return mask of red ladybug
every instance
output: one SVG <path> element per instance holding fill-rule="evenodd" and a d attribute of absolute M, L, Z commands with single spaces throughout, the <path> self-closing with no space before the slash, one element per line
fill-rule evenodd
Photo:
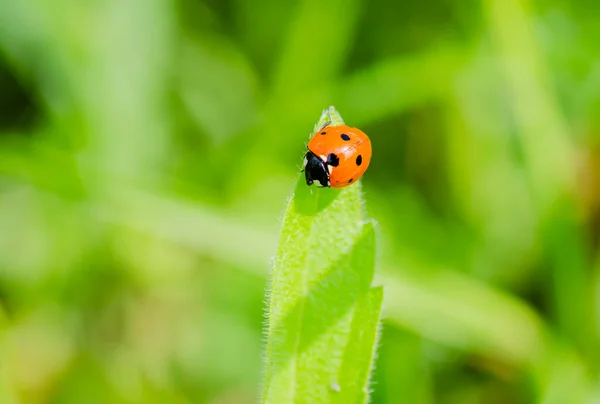
<path fill-rule="evenodd" d="M 314 134 L 308 144 L 308 150 L 304 159 L 304 169 L 307 186 L 316 182 L 318 186 L 325 187 L 341 188 L 356 182 L 368 168 L 372 154 L 371 143 L 367 135 L 359 129 L 343 125 L 324 126 Z"/>

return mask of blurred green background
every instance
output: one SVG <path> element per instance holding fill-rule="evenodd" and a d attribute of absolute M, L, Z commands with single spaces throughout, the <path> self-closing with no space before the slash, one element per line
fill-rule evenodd
<path fill-rule="evenodd" d="M 270 260 L 276 249 L 281 213 L 298 175 L 310 131 L 324 108 L 334 104 L 349 125 L 361 127 L 372 138 L 374 158 L 363 182 L 369 214 L 378 222 L 378 283 L 386 285 L 385 317 L 373 381 L 372 403 L 584 403 L 600 401 L 600 258 L 598 246 L 600 225 L 600 118 L 600 8 L 598 1 L 516 0 L 389 2 L 382 0 L 204 1 L 182 0 L 0 0 L 0 403 L 256 403 L 260 383 L 264 296 Z"/>

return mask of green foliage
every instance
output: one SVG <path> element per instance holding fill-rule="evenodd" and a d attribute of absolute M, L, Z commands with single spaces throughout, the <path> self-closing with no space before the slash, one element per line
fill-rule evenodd
<path fill-rule="evenodd" d="M 284 215 L 280 242 L 272 273 L 268 311 L 266 362 L 263 403 L 361 403 L 367 400 L 367 386 L 374 353 L 383 293 L 381 288 L 371 288 L 375 261 L 375 236 L 372 222 L 365 222 L 360 183 L 341 189 L 307 187 L 301 174 Z M 314 131 L 326 123 L 344 124 L 334 107 L 324 111 Z"/>
<path fill-rule="evenodd" d="M 596 1 L 509 0 L 402 2 L 353 0 L 273 2 L 266 0 L 109 0 L 98 2 L 67 0 L 0 1 L 0 403 L 256 403 L 261 381 L 264 292 L 281 228 L 278 214 L 299 174 L 309 126 L 323 105 L 335 105 L 373 140 L 373 160 L 360 185 L 365 195 L 355 195 L 354 217 L 377 220 L 377 283 L 385 287 L 381 341 L 370 382 L 372 403 L 462 404 L 495 403 L 598 403 L 600 372 L 600 229 L 600 93 L 599 55 L 600 11 Z M 306 261 L 306 293 L 352 286 L 356 294 L 335 301 L 322 297 L 332 311 L 304 327 L 305 337 L 297 341 L 305 353 L 318 348 L 319 336 L 332 336 L 327 325 L 337 319 L 352 344 L 337 352 L 337 364 L 357 362 L 338 371 L 326 394 L 354 395 L 350 380 L 365 380 L 371 357 L 350 355 L 374 336 L 355 324 L 374 330 L 368 291 L 367 273 L 320 284 L 331 263 Z M 303 236 L 312 235 L 315 218 L 342 201 L 334 192 L 299 187 L 290 203 Z M 352 262 L 370 241 L 369 224 L 351 226 L 345 215 L 338 219 L 353 229 L 322 259 Z M 282 296 L 279 331 L 296 312 L 293 297 Z M 295 356 L 290 335 L 272 340 L 287 358 Z M 304 300 L 303 313 L 315 308 Z"/>

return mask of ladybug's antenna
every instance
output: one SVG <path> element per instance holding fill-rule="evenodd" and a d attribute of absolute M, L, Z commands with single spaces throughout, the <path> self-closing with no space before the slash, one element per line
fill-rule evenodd
<path fill-rule="evenodd" d="M 331 125 L 331 122 L 326 122 L 320 127 L 315 129 L 315 133 L 322 130 L 328 126 Z"/>

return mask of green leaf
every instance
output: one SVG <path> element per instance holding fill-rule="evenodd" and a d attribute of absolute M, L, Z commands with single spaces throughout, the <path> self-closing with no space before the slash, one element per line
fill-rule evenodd
<path fill-rule="evenodd" d="M 359 402 L 366 402 L 368 398 L 368 392 L 365 388 L 369 375 L 369 371 L 374 358 L 377 339 L 377 332 L 383 299 L 383 287 L 370 288 L 368 293 L 360 298 L 355 309 L 350 338 L 345 351 L 341 375 L 342 385 L 349 387 L 340 392 L 340 397 L 335 401 L 340 403 Z M 365 348 L 372 346 L 371 352 Z"/>
<path fill-rule="evenodd" d="M 371 288 L 375 258 L 375 237 L 373 223 L 365 221 L 360 183 L 341 189 L 308 187 L 301 175 L 285 212 L 279 246 L 272 273 L 268 315 L 266 362 L 262 402 L 267 403 L 333 403 L 366 402 L 368 380 L 373 358 L 383 295 L 381 288 Z M 330 108 L 324 111 L 314 130 L 327 123 L 340 124 L 344 122 L 334 108 Z"/>

